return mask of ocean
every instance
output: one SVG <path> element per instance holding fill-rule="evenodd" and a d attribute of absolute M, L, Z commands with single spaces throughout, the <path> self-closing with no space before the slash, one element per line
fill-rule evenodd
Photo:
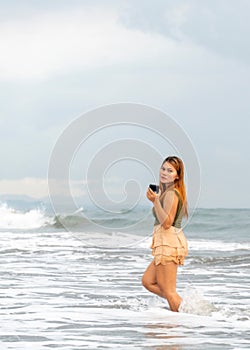
<path fill-rule="evenodd" d="M 144 207 L 118 213 L 108 213 L 92 209 L 81 209 L 69 215 L 62 213 L 56 215 L 49 209 L 36 203 L 2 203 L 0 205 L 0 300 L 1 304 L 0 315 L 1 322 L 0 349 L 28 349 L 37 350 L 58 349 L 62 350 L 99 349 L 191 350 L 222 349 L 250 349 L 250 209 L 196 209 L 185 225 L 184 230 L 189 243 L 189 253 L 184 266 L 178 268 L 177 290 L 183 298 L 183 310 L 178 313 L 171 312 L 165 300 L 153 295 L 143 288 L 141 284 L 142 274 L 152 259 L 150 247 L 153 222 L 150 208 Z"/>

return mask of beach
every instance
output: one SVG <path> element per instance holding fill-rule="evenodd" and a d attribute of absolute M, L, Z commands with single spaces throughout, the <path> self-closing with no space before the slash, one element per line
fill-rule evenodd
<path fill-rule="evenodd" d="M 185 311 L 177 313 L 170 312 L 166 301 L 151 294 L 141 286 L 141 276 L 152 258 L 150 249 L 152 225 L 152 215 L 144 215 L 145 219 L 135 232 L 131 226 L 130 232 L 125 234 L 118 231 L 116 218 L 107 218 L 110 230 L 92 230 L 86 220 L 84 210 L 70 217 L 61 215 L 68 228 L 71 224 L 72 230 L 65 229 L 59 223 L 59 217 L 43 208 L 36 207 L 27 209 L 25 205 L 16 209 L 2 202 L 1 207 L 0 233 L 1 321 L 0 345 L 1 349 L 58 349 L 62 350 L 89 349 L 152 349 L 156 350 L 219 349 L 248 349 L 250 340 L 250 244 L 249 233 L 250 209 L 196 209 L 192 217 L 184 229 L 189 243 L 189 253 L 184 266 L 179 268 L 177 287 L 185 302 Z M 132 218 L 139 217 L 141 212 L 148 214 L 149 208 L 137 208 L 137 213 L 125 213 L 120 215 L 119 220 L 120 225 L 127 225 Z M 125 245 L 120 236 L 128 238 L 129 244 Z M 97 216 L 103 223 L 106 217 Z"/>

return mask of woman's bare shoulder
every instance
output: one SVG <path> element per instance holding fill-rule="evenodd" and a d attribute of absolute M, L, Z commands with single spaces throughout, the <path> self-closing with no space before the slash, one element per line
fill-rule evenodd
<path fill-rule="evenodd" d="M 162 198 L 163 202 L 172 201 L 176 199 L 174 198 L 178 199 L 176 194 L 175 189 L 169 189 L 171 190 L 167 190 L 162 194 Z"/>
<path fill-rule="evenodd" d="M 174 197 L 172 196 L 177 195 L 175 194 L 180 192 L 176 189 L 175 188 L 171 188 L 171 189 L 165 191 L 162 195 L 162 197 L 166 198 L 165 197 L 167 196 L 170 197 Z"/>

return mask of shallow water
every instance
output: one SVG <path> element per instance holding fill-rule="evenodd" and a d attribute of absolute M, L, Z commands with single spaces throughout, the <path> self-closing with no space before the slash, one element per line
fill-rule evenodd
<path fill-rule="evenodd" d="M 141 276 L 151 260 L 148 237 L 137 244 L 129 247 L 98 247 L 83 240 L 84 233 L 45 230 L 46 226 L 40 230 L 3 230 L 0 234 L 0 274 L 1 280 L 0 293 L 1 313 L 0 349 L 66 349 L 153 349 L 157 350 L 218 349 L 249 349 L 250 337 L 250 276 L 250 243 L 244 230 L 240 237 L 225 239 L 225 234 L 209 237 L 196 233 L 196 222 L 194 217 L 194 229 L 191 224 L 187 228 L 190 250 L 185 266 L 179 268 L 178 283 L 178 290 L 184 298 L 187 313 L 172 313 L 164 300 L 152 295 L 141 286 Z M 113 236 L 98 232 L 98 239 L 113 240 Z M 133 239 L 139 239 L 136 234 Z"/>

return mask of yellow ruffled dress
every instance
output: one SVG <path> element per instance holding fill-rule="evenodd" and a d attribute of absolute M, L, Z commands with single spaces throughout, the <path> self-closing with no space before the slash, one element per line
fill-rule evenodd
<path fill-rule="evenodd" d="M 183 216 L 182 209 L 182 202 L 178 191 L 175 190 L 179 200 L 176 215 L 173 224 L 169 229 L 166 229 L 159 223 L 153 207 L 153 214 L 155 217 L 155 223 L 153 232 L 153 236 L 151 248 L 152 248 L 152 254 L 154 257 L 155 266 L 160 264 L 165 265 L 172 261 L 178 265 L 183 265 L 185 257 L 188 255 L 188 244 L 185 236 L 181 228 L 181 221 Z"/>

